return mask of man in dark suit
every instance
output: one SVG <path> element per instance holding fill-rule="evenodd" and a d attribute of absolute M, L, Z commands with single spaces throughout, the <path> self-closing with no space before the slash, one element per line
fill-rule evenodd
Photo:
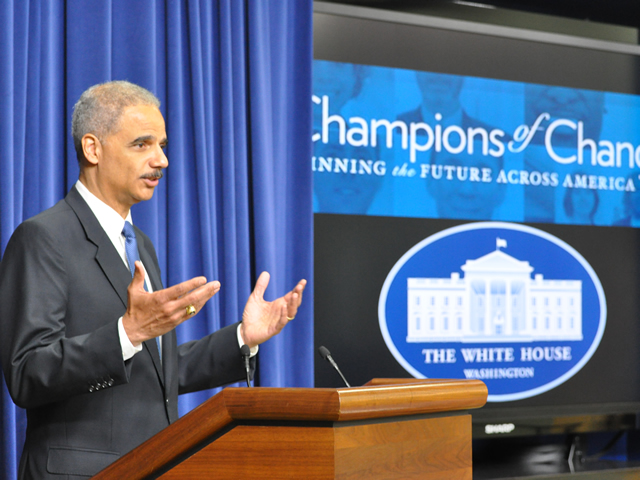
<path fill-rule="evenodd" d="M 481 141 L 476 140 L 473 153 L 468 153 L 468 149 L 455 154 L 449 153 L 444 149 L 439 152 L 432 148 L 421 161 L 431 164 L 434 168 L 427 178 L 427 189 L 434 201 L 438 217 L 442 218 L 476 220 L 491 220 L 495 211 L 504 200 L 506 192 L 505 185 L 496 183 L 495 178 L 504 165 L 503 156 L 497 158 L 483 154 Z M 464 109 L 459 97 L 464 84 L 464 76 L 420 71 L 415 73 L 416 81 L 422 97 L 422 103 L 415 108 L 398 115 L 398 119 L 409 125 L 415 123 L 440 124 L 443 129 L 449 126 L 456 125 L 466 132 L 470 129 L 482 129 L 490 133 L 494 127 L 469 115 Z M 472 168 L 480 170 L 490 169 L 493 182 L 479 182 L 469 181 L 467 170 Z M 442 177 L 442 169 L 445 165 L 463 170 L 465 180 L 458 180 L 457 174 L 452 178 Z M 510 138 L 506 134 L 505 141 Z M 435 172 L 440 172 L 436 177 Z"/>
<path fill-rule="evenodd" d="M 130 208 L 137 202 L 150 199 L 168 163 L 163 150 L 167 142 L 165 127 L 158 100 L 148 91 L 127 82 L 112 82 L 92 87 L 84 93 L 74 109 L 73 134 L 80 166 L 80 179 L 65 198 L 50 209 L 22 223 L 13 234 L 0 265 L 0 338 L 2 367 L 13 402 L 27 410 L 28 423 L 26 441 L 20 465 L 19 479 L 66 479 L 91 476 L 177 419 L 177 394 L 228 384 L 243 379 L 245 372 L 240 350 L 241 343 L 249 346 L 254 355 L 258 345 L 279 332 L 297 314 L 305 284 L 304 280 L 285 296 L 268 303 L 262 298 L 270 277 L 263 272 L 246 305 L 242 322 L 222 329 L 202 339 L 178 346 L 174 328 L 197 312 L 220 288 L 219 282 L 197 277 L 169 288 L 162 287 L 156 253 L 149 239 L 137 228 L 127 237 L 131 221 Z"/>

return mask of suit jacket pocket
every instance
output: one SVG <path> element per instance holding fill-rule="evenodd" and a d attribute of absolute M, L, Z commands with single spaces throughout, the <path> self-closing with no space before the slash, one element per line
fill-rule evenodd
<path fill-rule="evenodd" d="M 48 454 L 47 469 L 48 473 L 57 474 L 75 475 L 86 476 L 93 476 L 106 467 L 117 460 L 121 456 L 115 452 L 86 449 L 60 446 L 62 447 L 50 447 Z"/>

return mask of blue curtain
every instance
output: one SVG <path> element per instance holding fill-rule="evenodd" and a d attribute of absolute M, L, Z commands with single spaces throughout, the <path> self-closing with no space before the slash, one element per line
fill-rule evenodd
<path fill-rule="evenodd" d="M 171 285 L 200 274 L 221 281 L 222 289 L 199 315 L 178 328 L 179 342 L 199 337 L 238 320 L 258 274 L 265 269 L 272 275 L 266 297 L 271 300 L 291 289 L 300 278 L 312 279 L 312 221 L 310 156 L 311 114 L 312 0 L 135 0 L 71 0 L 41 1 L 9 0 L 0 2 L 0 134 L 0 248 L 2 253 L 16 225 L 60 200 L 77 179 L 78 167 L 70 135 L 72 105 L 88 86 L 113 79 L 126 79 L 152 90 L 160 99 L 167 124 L 169 167 L 152 200 L 134 207 L 133 221 L 149 235 L 157 248 L 165 285 Z M 299 316 L 277 337 L 260 346 L 256 383 L 263 386 L 313 386 L 313 289 L 308 286 Z M 0 461 L 5 479 L 15 478 L 26 425 L 24 413 L 13 405 L 2 380 Z M 181 398 L 180 413 L 185 413 L 216 392 L 206 391 Z"/>

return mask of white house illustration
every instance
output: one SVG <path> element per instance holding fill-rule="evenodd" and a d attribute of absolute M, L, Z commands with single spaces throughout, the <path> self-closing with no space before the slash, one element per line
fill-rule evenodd
<path fill-rule="evenodd" d="M 577 341 L 582 340 L 582 282 L 578 280 L 545 280 L 540 273 L 531 278 L 534 268 L 526 261 L 521 261 L 501 251 L 499 247 L 506 247 L 506 241 L 498 238 L 496 250 L 475 260 L 468 260 L 461 268 L 465 275 L 463 279 L 458 272 L 452 272 L 450 278 L 408 278 L 408 329 L 407 342 L 494 342 Z"/>

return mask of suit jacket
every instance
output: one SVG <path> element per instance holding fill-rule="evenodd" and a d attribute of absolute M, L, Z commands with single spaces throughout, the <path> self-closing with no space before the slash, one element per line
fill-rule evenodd
<path fill-rule="evenodd" d="M 237 324 L 222 329 L 200 340 L 177 346 L 174 330 L 163 336 L 163 359 L 161 363 L 155 340 L 145 341 L 143 350 L 127 361 L 123 361 L 116 320 L 125 313 L 131 274 L 89 207 L 74 187 L 64 199 L 48 210 L 22 223 L 11 238 L 0 266 L 0 341 L 2 365 L 10 394 L 17 405 L 27 409 L 27 434 L 19 472 L 19 479 L 68 479 L 91 476 L 167 426 L 178 418 L 177 395 L 242 380 L 245 374 L 236 334 Z M 155 251 L 148 237 L 136 228 L 140 257 L 146 268 L 154 291 L 162 288 L 160 272 Z"/>

